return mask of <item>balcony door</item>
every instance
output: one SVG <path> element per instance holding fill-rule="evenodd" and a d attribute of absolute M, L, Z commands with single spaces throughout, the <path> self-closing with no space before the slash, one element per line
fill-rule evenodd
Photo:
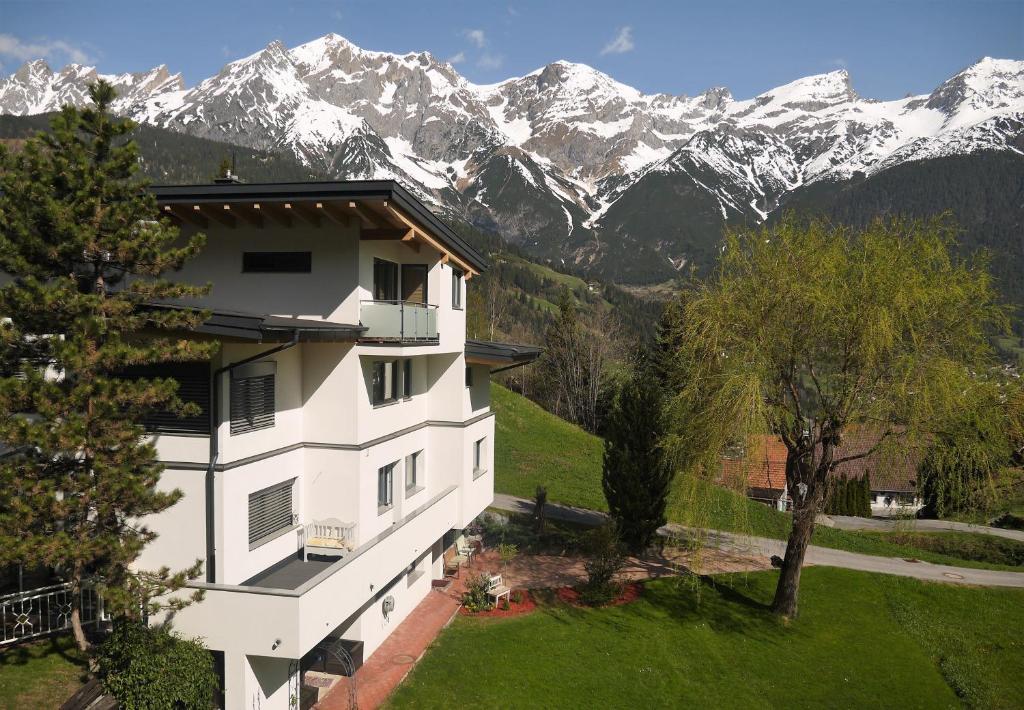
<path fill-rule="evenodd" d="M 427 304 L 427 266 L 420 264 L 403 264 L 401 268 L 401 280 L 402 300 L 408 303 Z"/>
<path fill-rule="evenodd" d="M 380 259 L 374 259 L 374 272 L 373 299 L 377 301 L 398 301 L 398 267 L 396 263 Z"/>

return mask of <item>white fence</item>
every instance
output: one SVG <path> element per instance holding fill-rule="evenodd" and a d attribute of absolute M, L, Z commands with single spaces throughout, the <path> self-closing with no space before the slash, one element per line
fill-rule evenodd
<path fill-rule="evenodd" d="M 71 628 L 71 614 L 73 606 L 73 598 L 69 582 L 0 596 L 0 646 L 8 645 L 23 640 L 61 632 Z M 94 625 L 103 617 L 102 600 L 93 588 L 85 588 L 80 591 L 82 625 Z"/>

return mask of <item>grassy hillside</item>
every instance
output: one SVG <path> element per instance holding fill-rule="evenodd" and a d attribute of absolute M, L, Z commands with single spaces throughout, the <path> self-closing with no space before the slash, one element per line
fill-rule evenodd
<path fill-rule="evenodd" d="M 509 619 L 482 619 L 460 616 L 443 633 L 386 705 L 395 708 L 497 707 L 581 708 L 586 707 L 876 708 L 1019 707 L 1024 693 L 1024 647 L 1019 640 L 1024 591 L 956 587 L 830 568 L 809 568 L 803 574 L 800 617 L 785 625 L 767 611 L 777 577 L 777 571 L 717 577 L 696 594 L 692 587 L 669 578 L 649 582 L 639 601 L 617 608 L 581 609 L 543 600 L 538 612 Z"/>
<path fill-rule="evenodd" d="M 497 384 L 491 384 L 492 408 L 496 411 L 495 491 L 532 499 L 538 485 L 546 485 L 550 501 L 597 510 L 608 510 L 601 486 L 603 443 L 600 439 L 546 411 L 531 401 Z M 834 529 L 818 526 L 812 539 L 817 545 L 866 554 L 917 559 L 938 564 L 1019 571 L 1024 547 L 982 535 L 947 533 L 914 536 L 901 533 L 882 534 Z M 671 492 L 667 513 L 668 520 L 691 526 L 739 532 L 784 540 L 790 530 L 790 516 L 729 490 L 679 478 Z"/>

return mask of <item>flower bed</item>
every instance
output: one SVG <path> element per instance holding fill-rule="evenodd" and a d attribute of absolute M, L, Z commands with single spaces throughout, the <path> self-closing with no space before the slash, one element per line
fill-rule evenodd
<path fill-rule="evenodd" d="M 502 608 L 506 605 L 504 600 L 498 605 L 487 610 L 481 611 L 471 611 L 464 606 L 460 610 L 460 614 L 476 617 L 510 617 L 532 612 L 536 609 L 536 604 L 528 590 L 516 590 L 511 593 L 509 602 L 508 609 Z"/>
<path fill-rule="evenodd" d="M 607 604 L 602 606 L 617 606 L 627 604 L 636 600 L 642 592 L 643 586 L 641 583 L 633 582 L 624 585 L 622 590 L 618 597 Z M 581 600 L 579 591 L 572 587 L 564 587 L 556 590 L 556 595 L 559 600 L 577 606 L 589 606 Z"/>

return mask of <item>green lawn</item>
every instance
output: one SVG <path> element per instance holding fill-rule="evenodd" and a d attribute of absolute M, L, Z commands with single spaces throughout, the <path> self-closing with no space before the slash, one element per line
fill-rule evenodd
<path fill-rule="evenodd" d="M 71 637 L 63 636 L 0 651 L 0 707 L 4 710 L 28 710 L 38 708 L 57 708 L 82 685 L 85 669 L 85 664 Z"/>
<path fill-rule="evenodd" d="M 532 499 L 538 485 L 546 485 L 550 501 L 598 510 L 608 510 L 601 487 L 602 443 L 600 439 L 549 413 L 531 401 L 496 384 L 491 384 L 492 406 L 496 413 L 495 491 Z M 790 516 L 725 489 L 680 479 L 673 490 L 668 507 L 668 520 L 708 528 L 741 532 L 763 537 L 786 539 L 790 525 Z M 895 557 L 910 557 L 938 564 L 997 569 L 1021 569 L 1016 566 L 991 561 L 977 553 L 978 548 L 1003 545 L 997 539 L 991 540 L 984 536 L 938 533 L 950 544 L 936 544 L 933 540 L 901 541 L 886 535 L 819 527 L 814 534 L 814 544 L 868 554 Z"/>
<path fill-rule="evenodd" d="M 389 702 L 392 708 L 490 707 L 601 708 L 636 707 L 742 707 L 829 708 L 866 707 L 941 708 L 966 704 L 986 708 L 1017 707 L 1024 696 L 1024 645 L 1019 632 L 1024 620 L 1024 591 L 963 588 L 829 568 L 810 568 L 803 573 L 800 618 L 785 626 L 766 611 L 776 580 L 775 571 L 717 578 L 697 595 L 692 587 L 670 579 L 650 582 L 641 600 L 624 607 L 584 610 L 549 602 L 532 615 L 506 619 L 458 618 L 441 636 Z"/>

